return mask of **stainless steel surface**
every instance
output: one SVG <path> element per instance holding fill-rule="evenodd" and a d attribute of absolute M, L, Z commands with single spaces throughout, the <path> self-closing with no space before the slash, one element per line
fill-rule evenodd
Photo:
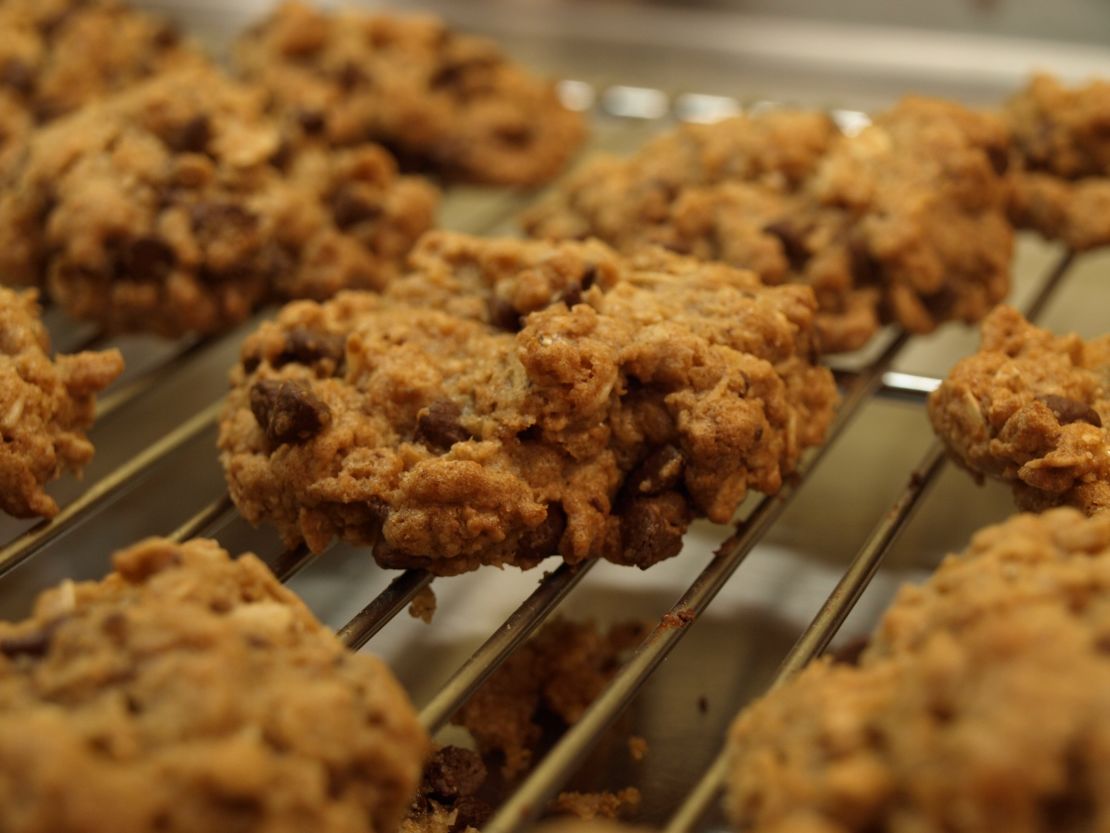
<path fill-rule="evenodd" d="M 253 530 L 226 509 L 208 404 L 219 399 L 249 323 L 223 339 L 192 346 L 136 337 L 117 340 L 130 367 L 92 434 L 99 451 L 83 485 L 67 478 L 53 488 L 69 520 L 45 525 L 0 521 L 0 585 L 0 616 L 22 616 L 35 592 L 65 577 L 94 578 L 107 571 L 109 551 L 149 534 L 213 534 L 232 551 L 255 550 L 343 637 L 385 656 L 433 727 L 549 612 L 610 622 L 643 617 L 661 622 L 611 688 L 534 775 L 524 793 L 492 822 L 491 829 L 514 830 L 524 805 L 569 782 L 577 789 L 642 789 L 641 821 L 659 826 L 671 818 L 715 760 L 731 716 L 775 679 L 786 656 L 790 666 L 821 649 L 847 608 L 831 599 L 859 600 L 842 625 L 846 638 L 865 632 L 900 582 L 923 576 L 947 552 L 962 547 L 972 530 L 1012 513 L 1009 491 L 997 484 L 977 488 L 965 474 L 936 464 L 922 397 L 959 357 L 975 349 L 975 332 L 957 325 L 902 344 L 889 333 L 867 352 L 836 361 L 849 395 L 837 439 L 807 461 L 808 475 L 787 489 L 788 499 L 752 500 L 737 515 L 746 521 L 737 533 L 702 522 L 694 525 L 681 556 L 642 573 L 602 562 L 576 574 L 487 570 L 434 582 L 439 605 L 432 626 L 398 613 L 428 581 L 422 573 L 393 574 L 375 567 L 366 552 L 340 545 L 316 559 L 301 550 L 286 554 L 270 529 Z M 497 35 L 515 55 L 574 83 L 565 92 L 591 111 L 595 135 L 585 156 L 600 150 L 628 152 L 678 117 L 702 120 L 771 100 L 834 107 L 849 121 L 911 89 L 980 102 L 1001 100 L 1037 65 L 1076 77 L 1110 65 L 1110 49 L 1037 40 L 1011 27 L 974 33 L 918 31 L 885 19 L 881 27 L 738 12 L 726 3 L 679 6 L 567 2 L 456 2 L 438 8 L 463 26 Z M 1041 319 L 1046 326 L 1093 335 L 1106 330 L 1110 293 L 1110 254 L 1077 257 Z M 442 224 L 474 233 L 512 233 L 512 217 L 533 195 L 469 187 L 447 194 Z M 172 11 L 203 39 L 220 47 L 266 3 L 148 3 Z M 1058 248 L 1024 236 L 1017 249 L 1015 301 L 1026 305 L 1062 254 Z M 46 317 L 59 348 L 82 344 L 91 334 L 52 311 Z M 634 763 L 621 739 L 629 731 L 648 740 L 648 756 Z M 927 494 L 907 478 L 923 458 L 933 486 Z M 618 735 L 601 732 L 623 711 Z M 814 618 L 821 624 L 799 642 Z"/>

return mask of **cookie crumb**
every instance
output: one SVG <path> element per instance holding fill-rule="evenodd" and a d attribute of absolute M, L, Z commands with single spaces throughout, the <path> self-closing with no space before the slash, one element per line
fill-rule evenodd
<path fill-rule="evenodd" d="M 647 740 L 640 736 L 633 735 L 629 737 L 627 742 L 629 754 L 633 761 L 639 762 L 645 759 L 648 753 L 649 748 Z"/>
<path fill-rule="evenodd" d="M 424 586 L 413 598 L 408 609 L 409 615 L 422 621 L 426 624 L 431 624 L 437 608 L 437 599 L 434 591 L 431 586 Z"/>
<path fill-rule="evenodd" d="M 573 815 L 582 820 L 589 821 L 596 818 L 616 819 L 638 808 L 642 800 L 642 795 L 636 787 L 628 787 L 617 792 L 605 791 L 591 793 L 570 791 L 560 793 L 553 802 L 551 809 L 555 812 Z"/>

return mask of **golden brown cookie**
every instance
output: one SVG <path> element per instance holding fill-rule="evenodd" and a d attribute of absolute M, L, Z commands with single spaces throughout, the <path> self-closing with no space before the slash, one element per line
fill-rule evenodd
<path fill-rule="evenodd" d="M 907 98 L 856 135 L 843 137 L 825 114 L 784 110 L 734 118 L 710 125 L 686 125 L 656 140 L 627 160 L 606 157 L 586 166 L 551 196 L 524 215 L 524 226 L 532 236 L 558 239 L 598 237 L 627 252 L 650 242 L 683 253 L 753 269 L 769 283 L 796 282 L 812 286 L 820 305 L 817 323 L 823 350 L 833 352 L 859 348 L 887 320 L 914 332 L 929 332 L 945 320 L 977 321 L 1008 292 L 1012 234 L 1005 215 L 1005 187 L 997 169 L 1005 160 L 1008 136 L 1000 119 L 933 99 Z"/>
<path fill-rule="evenodd" d="M 341 831 L 345 833 L 388 833 L 395 830 L 418 784 L 428 742 L 404 693 L 383 663 L 370 655 L 350 653 L 252 554 L 233 560 L 213 541 L 197 540 L 182 545 L 151 538 L 115 555 L 115 572 L 100 582 L 64 583 L 39 597 L 31 617 L 19 623 L 0 623 L 0 828 L 13 833 L 56 831 L 194 833 L 198 831 Z"/>
<path fill-rule="evenodd" d="M 31 125 L 48 122 L 104 95 L 172 68 L 203 65 L 206 60 L 195 46 L 183 40 L 171 23 L 141 12 L 115 0 L 5 0 L 0 6 L 0 174 L 8 169 L 22 151 L 23 143 Z"/>
<path fill-rule="evenodd" d="M 76 317 L 94 320 L 112 330 L 149 331 L 167 335 L 216 332 L 242 320 L 259 304 L 276 297 L 327 297 L 342 288 L 381 288 L 393 278 L 412 243 L 435 221 L 436 190 L 422 180 L 398 176 L 394 162 L 380 146 L 360 145 L 329 154 L 314 150 L 291 154 L 278 125 L 264 113 L 261 92 L 227 80 L 213 69 L 189 70 L 166 74 L 90 106 L 37 132 L 12 187 L 0 196 L 0 274 L 6 283 L 44 286 L 50 297 Z"/>
<path fill-rule="evenodd" d="M 1074 249 L 1082 250 L 1110 244 L 1110 81 L 1094 80 L 1082 86 L 1067 87 L 1051 75 L 1037 74 L 1023 90 L 1008 101 L 1004 112 L 1013 134 L 1016 167 L 1011 178 L 1010 215 L 1019 227 L 1033 229 L 1052 239 L 1058 239 Z"/>
<path fill-rule="evenodd" d="M 813 294 L 803 287 L 766 288 L 750 273 L 651 250 L 626 260 L 599 243 L 552 244 L 428 234 L 412 257 L 413 270 L 380 296 L 346 292 L 327 304 L 293 303 L 246 341 L 221 423 L 220 447 L 232 497 L 248 521 L 273 521 L 290 543 L 303 539 L 318 552 L 335 536 L 375 544 L 375 558 L 384 565 L 456 573 L 487 564 L 530 566 L 556 552 L 572 563 L 596 556 L 644 567 L 678 552 L 684 530 L 695 515 L 726 523 L 750 488 L 774 494 L 806 449 L 823 441 L 837 396 L 829 371 L 814 365 Z"/>
<path fill-rule="evenodd" d="M 536 78 L 487 40 L 454 32 L 435 17 L 370 14 L 353 9 L 330 13 L 301 2 L 286 2 L 241 39 L 237 52 L 240 71 L 269 89 L 277 108 L 298 126 L 303 140 L 341 146 L 368 140 L 382 143 L 398 156 L 406 168 L 434 172 L 448 178 L 503 185 L 537 185 L 557 175 L 585 136 L 582 116 L 563 107 L 552 83 Z"/>
<path fill-rule="evenodd" d="M 983 322 L 980 352 L 959 362 L 929 399 L 929 413 L 933 426 L 955 459 L 974 474 L 992 476 L 1013 484 L 1017 502 L 1022 509 L 1037 511 L 1053 505 L 1070 504 L 1090 515 L 1110 506 L 1110 334 L 1085 343 L 1075 334 L 1058 336 L 1029 324 L 1012 308 L 1000 307 Z"/>
<path fill-rule="evenodd" d="M 59 508 L 43 487 L 67 470 L 79 473 L 93 455 L 93 447 L 83 432 L 93 423 L 96 395 L 123 371 L 123 360 L 118 350 L 60 355 L 51 360 L 48 334 L 41 321 L 34 291 L 17 292 L 0 287 L 0 509 L 17 517 L 54 516 Z"/>
<path fill-rule="evenodd" d="M 1057 509 L 1040 516 L 1022 515 L 978 533 L 965 554 L 949 557 L 923 586 L 903 588 L 856 667 L 820 660 L 746 710 L 730 733 L 726 807 L 736 828 L 753 833 L 836 833 L 948 831 L 952 833 L 1096 831 L 1110 824 L 1110 616 L 1110 514 L 1087 519 L 1072 509 Z"/>

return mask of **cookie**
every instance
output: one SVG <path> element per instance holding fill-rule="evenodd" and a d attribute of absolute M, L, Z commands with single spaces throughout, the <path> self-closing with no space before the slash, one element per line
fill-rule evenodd
<path fill-rule="evenodd" d="M 733 724 L 728 745 L 727 810 L 736 828 L 744 831 L 887 832 L 1075 831 L 1104 829 L 1110 822 L 1107 773 L 1110 762 L 1110 658 L 1105 649 L 1110 630 L 1110 514 L 1087 519 L 1068 507 L 1037 516 L 1020 516 L 976 534 L 966 554 L 949 557 L 923 586 L 904 588 L 886 614 L 857 667 L 819 660 L 753 705 Z"/>
<path fill-rule="evenodd" d="M 1030 324 L 1013 308 L 1000 307 L 983 322 L 980 352 L 960 361 L 929 399 L 928 411 L 934 428 L 956 461 L 978 476 L 990 476 L 1012 483 L 1019 508 L 1036 511 L 1058 504 L 1071 504 L 1089 515 L 1110 507 L 1110 334 L 1085 343 L 1075 334 L 1057 336 Z"/>
<path fill-rule="evenodd" d="M 391 280 L 411 245 L 434 221 L 438 193 L 423 180 L 398 176 L 393 160 L 380 146 L 360 145 L 329 154 L 318 151 L 291 153 L 277 124 L 264 113 L 262 94 L 206 69 L 168 73 L 60 120 L 36 133 L 12 188 L 0 195 L 0 272 L 7 283 L 43 286 L 51 298 L 75 317 L 92 320 L 113 331 L 148 331 L 170 336 L 221 331 L 241 321 L 256 307 L 273 298 L 327 297 L 343 287 L 380 288 Z"/>
<path fill-rule="evenodd" d="M 19 517 L 54 516 L 59 511 L 56 502 L 44 490 L 44 486 L 67 470 L 79 473 L 95 451 L 83 432 L 94 422 L 95 395 L 109 385 L 123 370 L 123 360 L 118 350 L 60 355 L 51 360 L 48 334 L 39 317 L 39 310 L 34 291 L 17 292 L 0 287 L 0 510 Z"/>
<path fill-rule="evenodd" d="M 573 564 L 594 556 L 643 567 L 678 553 L 683 532 L 695 515 L 726 523 L 750 487 L 772 495 L 795 468 L 803 450 L 823 441 L 837 397 L 829 371 L 814 365 L 813 294 L 803 287 L 766 288 L 750 273 L 652 250 L 624 259 L 599 242 L 551 244 L 432 233 L 414 251 L 411 272 L 378 296 L 344 292 L 327 304 L 292 303 L 245 341 L 220 426 L 220 448 L 232 498 L 249 522 L 274 522 L 290 544 L 302 540 L 320 552 L 335 537 L 375 545 L 374 556 L 383 566 L 424 568 L 449 575 L 487 564 L 533 565 L 555 553 Z"/>
<path fill-rule="evenodd" d="M 1110 244 L 1110 82 L 1101 80 L 1070 88 L 1051 76 L 1040 74 L 1033 77 L 1027 87 L 1008 101 L 1004 112 L 1013 134 L 1016 165 L 1011 180 L 1010 215 L 1018 227 L 1036 230 L 1048 238 L 1060 240 L 1076 251 Z"/>
<path fill-rule="evenodd" d="M 947 319 L 976 321 L 1008 292 L 1013 236 L 1005 215 L 1006 189 L 997 169 L 1004 161 L 1009 138 L 1000 119 L 936 100 L 909 97 L 854 136 L 842 136 L 827 116 L 815 112 L 775 111 L 704 125 L 686 125 L 658 139 L 627 160 L 604 158 L 585 167 L 549 198 L 523 216 L 524 227 L 531 236 L 558 239 L 598 237 L 627 252 L 645 243 L 754 270 L 769 283 L 796 282 L 812 286 L 820 306 L 817 322 L 823 351 L 838 352 L 862 347 L 883 322 L 894 322 L 914 333 L 927 333 Z"/>
<path fill-rule="evenodd" d="M 7 170 L 21 151 L 29 126 L 46 123 L 104 95 L 166 70 L 205 64 L 205 59 L 196 47 L 184 40 L 170 23 L 111 0 L 5 0 L 0 6 L 0 172 Z"/>
<path fill-rule="evenodd" d="M 233 560 L 213 541 L 197 540 L 179 546 L 163 539 L 150 539 L 114 555 L 115 572 L 100 582 L 64 583 L 40 596 L 29 619 L 0 626 L 0 827 L 13 833 L 68 830 L 105 831 L 291 831 L 316 830 L 385 833 L 396 829 L 417 787 L 428 741 L 405 694 L 381 660 L 348 652 L 252 554 Z"/>
<path fill-rule="evenodd" d="M 301 2 L 287 2 L 240 39 L 236 54 L 240 72 L 269 89 L 277 109 L 297 125 L 304 141 L 343 146 L 368 140 L 382 143 L 398 156 L 406 168 L 433 172 L 450 179 L 502 185 L 537 185 L 555 177 L 585 137 L 583 118 L 561 105 L 553 83 L 535 77 L 487 40 L 454 32 L 435 17 L 368 14 L 354 8 L 330 13 Z"/>

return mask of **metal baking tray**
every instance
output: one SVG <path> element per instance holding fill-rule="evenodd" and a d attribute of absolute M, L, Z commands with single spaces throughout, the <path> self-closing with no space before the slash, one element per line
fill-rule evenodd
<path fill-rule="evenodd" d="M 798 662 L 820 648 L 842 614 L 852 609 L 836 640 L 865 634 L 901 582 L 920 580 L 945 553 L 962 548 L 974 530 L 1013 513 L 1009 491 L 996 483 L 980 487 L 938 457 L 923 409 L 924 395 L 978 340 L 972 329 L 950 324 L 932 336 L 905 339 L 888 332 L 863 354 L 838 359 L 851 405 L 837 437 L 780 498 L 747 501 L 733 528 L 696 523 L 680 556 L 644 572 L 601 563 L 578 575 L 550 563 L 530 572 L 491 569 L 433 582 L 439 605 L 431 626 L 398 612 L 427 577 L 381 571 L 364 550 L 340 545 L 316 560 L 284 552 L 271 529 L 253 530 L 226 508 L 212 420 L 242 339 L 269 310 L 219 340 L 172 342 L 142 337 L 106 339 L 52 311 L 46 316 L 57 350 L 113 345 L 124 350 L 129 370 L 101 402 L 102 417 L 91 433 L 98 451 L 82 482 L 64 478 L 51 491 L 65 508 L 62 523 L 0 522 L 0 617 L 22 617 L 38 591 L 64 578 L 97 578 L 105 573 L 110 552 L 146 535 L 197 531 L 216 536 L 230 551 L 254 550 L 283 573 L 323 621 L 387 659 L 430 723 L 442 723 L 452 707 L 521 638 L 554 612 L 574 619 L 662 621 L 669 610 L 691 611 L 653 634 L 610 689 L 487 828 L 504 832 L 520 825 L 521 810 L 568 784 L 583 790 L 641 789 L 640 822 L 675 829 L 719 827 L 711 780 L 703 780 L 738 709 L 767 687 L 788 655 Z M 911 92 L 942 95 L 977 104 L 1001 101 L 1036 67 L 1075 80 L 1110 65 L 1110 49 L 1098 44 L 1038 39 L 1028 3 L 970 12 L 972 27 L 956 12 L 911 28 L 887 13 L 880 24 L 865 23 L 869 3 L 854 2 L 855 23 L 819 19 L 819 3 L 791 2 L 788 16 L 770 16 L 769 5 L 609 3 L 557 2 L 404 4 L 439 12 L 462 28 L 497 37 L 513 55 L 562 80 L 567 98 L 590 112 L 594 135 L 582 157 L 601 151 L 629 152 L 679 119 L 706 119 L 771 101 L 825 107 L 852 118 Z M 1013 303 L 1038 303 L 1040 324 L 1090 337 L 1105 331 L 1110 303 L 1110 252 L 1070 258 L 1057 247 L 1023 235 L 1018 242 Z M 477 234 L 514 234 L 514 216 L 537 194 L 461 186 L 446 193 L 441 224 Z M 140 4 L 172 16 L 218 53 L 270 3 L 162 2 Z M 1110 26 L 1108 8 L 1072 0 L 1065 23 L 1049 33 L 1061 38 Z M 638 763 L 603 728 L 622 712 L 621 732 L 645 737 L 649 754 Z M 1052 277 L 1052 294 L 1038 294 Z"/>

